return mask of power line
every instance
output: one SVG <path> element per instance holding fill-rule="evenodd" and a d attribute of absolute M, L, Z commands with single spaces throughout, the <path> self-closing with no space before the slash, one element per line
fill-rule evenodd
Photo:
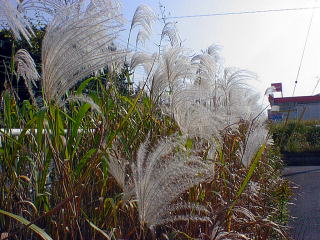
<path fill-rule="evenodd" d="M 253 14 L 266 13 L 278 12 L 295 11 L 308 10 L 315 9 L 319 9 L 320 7 L 302 7 L 298 8 L 286 8 L 276 9 L 258 10 L 248 11 L 230 12 L 213 13 L 205 14 L 186 15 L 182 16 L 171 16 L 165 17 L 168 19 L 175 19 L 192 18 L 209 17 L 218 16 L 237 15 Z"/>
<path fill-rule="evenodd" d="M 153 53 L 150 52 L 140 47 L 134 45 L 130 43 L 128 45 L 129 45 L 128 48 L 129 50 L 134 51 L 138 50 L 142 52 L 147 53 L 152 55 Z M 127 45 L 127 43 L 126 41 L 120 38 L 117 39 L 117 40 L 122 42 L 122 46 L 125 48 L 127 48 L 127 46 L 124 46 L 123 43 Z M 120 43 L 119 44 L 120 46 Z"/>
<path fill-rule="evenodd" d="M 310 30 L 311 28 L 314 15 L 314 12 L 316 8 L 314 5 L 311 17 L 309 22 L 307 34 L 306 36 L 304 45 L 300 61 L 297 74 L 296 77 L 295 83 L 292 96 L 294 96 L 296 87 L 297 85 L 300 72 L 304 56 L 306 48 L 310 33 Z M 317 2 L 317 0 L 315 0 L 315 5 Z"/>
<path fill-rule="evenodd" d="M 320 80 L 320 77 L 318 76 L 317 77 L 316 76 L 317 82 L 313 90 L 311 95 L 314 95 L 314 93 L 316 89 L 319 84 Z"/>

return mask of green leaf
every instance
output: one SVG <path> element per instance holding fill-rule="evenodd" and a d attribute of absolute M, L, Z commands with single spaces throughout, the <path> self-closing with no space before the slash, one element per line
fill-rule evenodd
<path fill-rule="evenodd" d="M 250 167 L 248 172 L 239 189 L 237 192 L 236 197 L 237 198 L 241 195 L 248 184 L 255 170 L 258 165 L 259 161 L 261 158 L 264 151 L 266 147 L 266 144 L 263 144 L 260 148 L 256 155 L 255 156 Z"/>
<path fill-rule="evenodd" d="M 37 125 L 37 141 L 39 146 L 41 146 L 43 143 L 43 135 L 44 123 L 45 113 L 47 112 L 43 111 L 40 111 L 38 115 L 36 123 Z"/>
<path fill-rule="evenodd" d="M 189 138 L 186 140 L 185 147 L 190 150 L 191 148 L 192 150 L 193 143 L 192 139 Z"/>
<path fill-rule="evenodd" d="M 83 82 L 82 82 L 76 92 L 76 94 L 81 94 L 83 91 L 92 80 L 96 78 L 94 77 L 92 77 L 87 79 Z"/>
<path fill-rule="evenodd" d="M 241 195 L 244 191 L 248 184 L 259 162 L 266 147 L 266 144 L 263 144 L 260 148 L 258 152 L 256 154 L 251 164 L 246 176 L 236 194 L 236 196 L 229 208 L 228 212 L 227 213 L 227 227 L 230 232 L 231 226 L 231 213 L 237 201 Z"/>
<path fill-rule="evenodd" d="M 29 225 L 31 222 L 22 217 L 8 212 L 0 209 L 0 214 L 3 214 L 12 218 L 27 226 L 36 233 L 43 239 L 48 240 L 52 240 L 52 239 L 45 231 L 34 224 Z"/>
<path fill-rule="evenodd" d="M 90 104 L 86 103 L 85 104 L 81 106 L 77 115 L 75 118 L 75 122 L 72 128 L 72 132 L 71 136 L 73 137 L 77 136 L 78 130 L 81 124 L 82 120 L 85 116 L 87 112 L 90 108 L 91 107 Z"/>
<path fill-rule="evenodd" d="M 114 139 L 117 135 L 122 129 L 136 108 L 136 106 L 143 93 L 143 89 L 142 88 L 135 98 L 131 106 L 126 115 L 122 120 L 116 129 L 108 136 L 107 147 L 110 147 Z"/>
<path fill-rule="evenodd" d="M 4 112 L 5 122 L 5 126 L 8 128 L 12 128 L 12 116 L 13 118 L 12 114 L 11 103 L 11 99 L 9 94 L 6 90 L 3 96 L 4 100 Z"/>
<path fill-rule="evenodd" d="M 79 163 L 76 170 L 76 176 L 79 176 L 82 170 L 86 164 L 89 159 L 89 157 L 90 159 L 97 150 L 98 149 L 96 149 L 90 149 L 82 158 L 79 162 Z"/>
<path fill-rule="evenodd" d="M 98 227 L 93 223 L 87 219 L 86 220 L 92 228 L 98 232 L 107 239 L 110 240 L 111 240 L 110 236 Z"/>
<path fill-rule="evenodd" d="M 235 205 L 240 196 L 244 191 L 248 184 L 259 162 L 266 147 L 266 144 L 263 144 L 260 148 L 258 152 L 256 154 L 253 160 L 247 173 L 245 178 L 242 183 L 236 194 L 236 197 L 230 207 L 228 212 L 230 213 L 232 209 Z"/>

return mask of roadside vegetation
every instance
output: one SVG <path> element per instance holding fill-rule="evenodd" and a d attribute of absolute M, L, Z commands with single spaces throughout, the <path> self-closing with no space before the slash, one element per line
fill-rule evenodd
<path fill-rule="evenodd" d="M 249 86 L 256 78 L 255 74 L 245 70 L 223 66 L 217 47 L 212 46 L 196 54 L 182 45 L 175 23 L 166 21 L 163 10 L 161 17 L 163 29 L 158 40 L 159 50 L 154 54 L 130 50 L 134 37 L 136 49 L 151 38 L 152 26 L 157 19 L 156 15 L 148 6 L 140 5 L 135 12 L 130 26 L 127 47 L 117 43 L 120 32 L 125 26 L 119 2 L 111 0 L 91 0 L 89 4 L 82 1 L 25 0 L 16 7 L 6 0 L 0 0 L 0 15 L 9 28 L 12 41 L 10 59 L 6 63 L 3 77 L 4 89 L 1 93 L 0 132 L 0 239 L 208 239 L 212 240 L 233 239 L 286 239 L 287 205 L 291 190 L 287 181 L 281 178 L 282 162 L 277 148 L 270 142 L 262 107 L 258 103 L 259 95 Z M 33 28 L 26 16 L 31 16 L 35 11 L 45 25 L 41 31 Z M 22 80 L 28 90 L 29 100 L 20 99 L 14 84 Z M 24 40 L 34 51 L 18 48 Z"/>
<path fill-rule="evenodd" d="M 276 123 L 270 124 L 270 131 L 272 134 L 275 145 L 279 146 L 282 152 L 316 152 L 320 151 L 320 121 L 295 121 L 291 120 L 293 121 L 289 121 L 282 123 Z"/>

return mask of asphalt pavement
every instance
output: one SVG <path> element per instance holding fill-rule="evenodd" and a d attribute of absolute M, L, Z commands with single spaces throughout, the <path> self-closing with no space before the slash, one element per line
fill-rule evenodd
<path fill-rule="evenodd" d="M 291 201 L 293 204 L 289 206 L 290 214 L 295 218 L 290 220 L 289 225 L 291 227 L 290 234 L 294 240 L 320 240 L 320 166 L 291 166 L 285 168 L 284 172 L 284 176 L 290 180 L 298 186 L 298 188 L 294 190 L 294 195 Z"/>

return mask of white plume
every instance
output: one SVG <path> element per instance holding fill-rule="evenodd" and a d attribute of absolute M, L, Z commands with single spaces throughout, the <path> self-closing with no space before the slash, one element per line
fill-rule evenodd
<path fill-rule="evenodd" d="M 269 87 L 266 89 L 266 90 L 264 95 L 267 96 L 272 95 L 273 97 L 273 94 L 276 90 L 277 89 L 273 86 Z"/>
<path fill-rule="evenodd" d="M 181 88 L 184 84 L 184 80 L 193 78 L 195 71 L 194 67 L 191 64 L 189 57 L 185 55 L 185 50 L 180 47 L 175 47 L 173 48 L 165 49 L 164 53 L 160 57 L 159 62 L 155 71 L 152 77 L 152 82 L 151 91 L 153 95 L 153 99 L 156 100 L 161 96 L 165 102 L 169 96 L 169 103 L 173 102 L 170 99 L 175 91 Z"/>
<path fill-rule="evenodd" d="M 155 147 L 155 149 L 149 152 L 147 149 L 148 145 L 147 143 L 142 144 L 137 155 L 137 163 L 132 165 L 132 169 L 139 213 L 139 218 L 142 225 L 146 224 L 150 229 L 160 224 L 181 220 L 189 220 L 210 221 L 202 213 L 207 211 L 204 207 L 183 203 L 174 203 L 178 196 L 197 184 L 211 179 L 213 172 L 209 165 L 203 162 L 195 156 L 187 156 L 182 153 L 175 153 L 175 150 L 178 146 L 176 142 L 168 141 L 163 141 Z M 195 214 L 191 215 L 171 214 L 175 211 L 182 209 L 193 209 Z"/>
<path fill-rule="evenodd" d="M 136 42 L 136 46 L 140 45 L 138 44 L 144 45 L 146 40 L 148 40 L 150 38 L 150 34 L 145 31 L 144 29 L 140 29 L 137 35 Z"/>
<path fill-rule="evenodd" d="M 189 87 L 191 88 L 181 90 L 176 92 L 173 96 L 173 111 L 175 120 L 183 133 L 190 136 L 198 136 L 203 137 L 207 139 L 212 139 L 212 137 L 216 137 L 216 139 L 219 139 L 219 131 L 223 129 L 226 125 L 225 120 L 223 113 L 217 114 L 215 112 L 211 111 L 209 105 L 208 108 L 203 100 L 208 98 L 204 98 L 205 90 L 200 90 L 194 87 Z"/>
<path fill-rule="evenodd" d="M 0 0 L 0 23 L 3 23 L 8 25 L 13 33 L 15 38 L 19 40 L 21 39 L 21 35 L 27 40 L 30 45 L 30 40 L 31 36 L 35 34 L 34 33 L 30 24 L 26 19 L 12 4 L 9 0 Z"/>
<path fill-rule="evenodd" d="M 128 162 L 123 159 L 118 159 L 112 156 L 110 156 L 108 164 L 108 169 L 109 173 L 113 176 L 116 181 L 123 191 L 126 187 L 127 186 L 126 179 L 126 167 L 128 164 Z"/>
<path fill-rule="evenodd" d="M 91 109 L 95 110 L 95 111 L 101 115 L 104 120 L 104 117 L 102 113 L 101 108 L 94 102 L 92 98 L 86 95 L 82 95 L 82 94 L 80 95 L 74 95 L 70 96 L 65 100 L 68 102 L 76 101 L 81 102 L 88 103 L 90 105 Z"/>
<path fill-rule="evenodd" d="M 156 20 L 156 16 L 154 12 L 149 6 L 145 5 L 140 5 L 136 10 L 133 17 L 131 24 L 130 33 L 136 26 L 141 26 L 141 28 L 137 36 L 136 45 L 140 42 L 144 43 L 146 41 L 145 40 L 149 39 L 152 32 L 152 25 L 155 21 Z"/>
<path fill-rule="evenodd" d="M 174 22 L 169 22 L 164 25 L 161 36 L 161 39 L 163 39 L 167 36 L 170 42 L 172 47 L 177 47 L 179 46 L 181 41 L 179 36 L 178 31 Z"/>
<path fill-rule="evenodd" d="M 158 55 L 156 54 L 151 55 L 143 52 L 135 52 L 131 58 L 130 68 L 133 69 L 138 68 L 136 67 L 141 66 L 143 67 L 146 74 L 149 74 L 156 63 L 158 58 Z"/>
<path fill-rule="evenodd" d="M 209 138 L 214 137 L 218 140 L 221 131 L 229 127 L 236 129 L 240 120 L 251 120 L 255 118 L 257 113 L 263 109 L 258 104 L 259 96 L 249 88 L 248 82 L 256 79 L 256 75 L 248 71 L 231 68 L 227 68 L 223 69 L 219 61 L 218 50 L 214 44 L 201 54 L 197 55 L 192 58 L 192 64 L 197 70 L 193 84 L 184 87 L 180 87 L 179 90 L 174 92 L 171 102 L 175 120 L 184 134 Z"/>
<path fill-rule="evenodd" d="M 33 59 L 30 55 L 28 51 L 24 49 L 21 49 L 17 51 L 14 59 L 16 64 L 18 77 L 20 77 L 20 76 L 30 83 L 31 85 L 31 83 L 35 86 L 37 86 L 35 82 L 36 81 L 40 78 L 40 76 L 36 69 L 36 67 L 35 63 Z"/>
<path fill-rule="evenodd" d="M 205 54 L 196 55 L 196 56 L 192 58 L 192 62 L 197 68 L 197 77 L 201 82 L 201 84 L 216 84 L 219 73 L 218 63 L 214 60 L 216 59 L 207 53 L 203 53 Z"/>
<path fill-rule="evenodd" d="M 35 102 L 34 94 L 32 89 L 32 85 L 36 86 L 37 88 L 36 82 L 40 77 L 36 69 L 36 66 L 33 59 L 30 55 L 28 51 L 24 49 L 21 49 L 17 51 L 15 56 L 14 59 L 16 67 L 17 75 L 18 80 L 21 76 L 25 81 L 25 83 L 32 100 Z"/>
<path fill-rule="evenodd" d="M 92 0 L 88 7 L 83 11 L 79 11 L 72 6 L 68 7 L 56 15 L 53 20 L 48 26 L 42 45 L 42 78 L 45 97 L 49 101 L 59 101 L 66 92 L 69 89 L 82 79 L 108 65 L 124 59 L 124 51 L 110 49 L 109 47 L 116 38 L 122 26 L 121 15 L 119 11 L 119 5 L 110 0 Z M 101 2 L 105 2 L 110 5 L 102 5 Z"/>
<path fill-rule="evenodd" d="M 265 144 L 268 131 L 266 129 L 263 125 L 259 124 L 255 124 L 255 126 L 251 126 L 247 132 L 245 141 L 241 142 L 240 145 L 240 153 L 242 157 L 242 162 L 247 168 L 264 142 Z"/>
<path fill-rule="evenodd" d="M 80 9 L 81 5 L 84 1 L 85 0 L 24 0 L 19 3 L 18 8 L 20 12 L 26 12 L 30 11 L 35 12 L 42 12 L 45 14 L 42 14 L 43 19 L 48 18 L 48 17 L 44 15 L 49 15 L 52 17 L 54 16 L 62 10 L 63 10 L 67 7 L 73 6 L 74 7 Z"/>

